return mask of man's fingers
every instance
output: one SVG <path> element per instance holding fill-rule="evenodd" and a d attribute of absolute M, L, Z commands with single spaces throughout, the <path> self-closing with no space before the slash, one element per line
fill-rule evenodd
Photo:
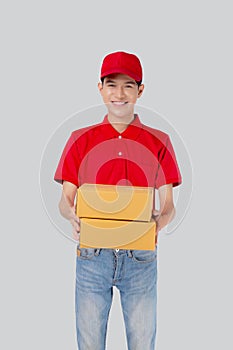
<path fill-rule="evenodd" d="M 80 221 L 79 217 L 75 216 L 70 220 L 73 220 L 75 222 L 80 223 Z"/>
<path fill-rule="evenodd" d="M 79 232 L 75 231 L 77 230 L 73 228 L 73 232 L 72 233 L 73 237 L 76 241 L 80 241 L 79 240 L 80 235 Z"/>
<path fill-rule="evenodd" d="M 80 230 L 80 225 L 79 224 L 75 222 L 73 225 L 73 227 L 78 233 Z"/>
<path fill-rule="evenodd" d="M 74 229 L 79 232 L 80 230 L 80 225 L 79 221 L 75 220 L 76 219 L 71 219 L 70 221 Z"/>
<path fill-rule="evenodd" d="M 154 209 L 153 211 L 152 209 L 152 216 L 155 217 L 160 215 L 160 212 L 159 211 Z"/>

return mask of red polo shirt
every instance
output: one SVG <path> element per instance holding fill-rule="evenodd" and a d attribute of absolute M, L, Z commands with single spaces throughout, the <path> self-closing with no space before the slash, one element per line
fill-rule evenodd
<path fill-rule="evenodd" d="M 134 119 L 121 134 L 109 122 L 106 115 L 103 122 L 74 131 L 68 140 L 64 149 L 55 174 L 54 179 L 60 183 L 67 181 L 72 183 L 78 187 L 84 183 L 142 186 L 158 188 L 163 185 L 172 183 L 174 187 L 181 183 L 181 177 L 173 148 L 168 135 L 161 131 L 152 128 L 145 125 L 140 122 L 137 114 Z"/>

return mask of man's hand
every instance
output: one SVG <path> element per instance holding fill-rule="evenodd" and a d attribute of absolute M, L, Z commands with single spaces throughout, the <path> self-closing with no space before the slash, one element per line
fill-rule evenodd
<path fill-rule="evenodd" d="M 156 210 L 153 210 L 152 213 L 152 218 L 155 220 L 156 224 L 156 235 L 158 235 L 158 233 L 161 228 L 159 223 L 159 219 L 161 215 L 160 211 Z"/>
<path fill-rule="evenodd" d="M 74 239 L 78 241 L 79 240 L 80 224 L 80 220 L 77 216 L 75 211 L 75 207 L 74 203 L 77 192 L 77 186 L 69 182 L 65 181 L 63 183 L 63 189 L 61 199 L 59 205 L 60 212 L 65 218 L 69 220 L 72 226 L 72 234 Z"/>
<path fill-rule="evenodd" d="M 158 190 L 159 194 L 160 206 L 160 210 L 152 210 L 152 218 L 155 220 L 156 224 L 156 234 L 158 235 L 159 231 L 166 226 L 171 222 L 175 215 L 175 210 L 173 202 L 173 189 L 172 184 L 166 184 L 168 185 L 161 186 Z"/>
<path fill-rule="evenodd" d="M 70 222 L 72 226 L 72 234 L 74 239 L 78 241 L 79 241 L 80 233 L 80 220 L 78 216 L 76 216 L 75 211 L 75 207 L 72 207 L 73 211 L 73 214 L 70 219 Z"/>
<path fill-rule="evenodd" d="M 167 226 L 171 221 L 173 218 L 175 214 L 175 208 L 172 209 L 172 210 L 166 213 L 162 214 L 161 214 L 156 210 L 154 211 L 153 209 L 153 212 L 152 216 L 156 223 L 156 234 L 158 234 L 160 230 Z"/>

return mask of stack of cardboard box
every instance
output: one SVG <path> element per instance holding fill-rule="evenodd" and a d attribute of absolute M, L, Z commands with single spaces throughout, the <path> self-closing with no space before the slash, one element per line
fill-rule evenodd
<path fill-rule="evenodd" d="M 86 248 L 90 247 L 95 248 L 154 250 L 156 243 L 156 226 L 155 221 L 151 218 L 152 214 L 154 189 L 150 187 L 108 185 L 92 184 L 83 184 L 78 188 L 77 195 L 77 204 L 76 211 L 77 215 L 80 219 L 80 247 Z"/>

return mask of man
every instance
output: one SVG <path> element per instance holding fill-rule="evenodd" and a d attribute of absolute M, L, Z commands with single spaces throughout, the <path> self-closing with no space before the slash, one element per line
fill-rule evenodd
<path fill-rule="evenodd" d="M 137 100 L 142 95 L 144 88 L 142 81 L 142 68 L 139 58 L 133 54 L 124 52 L 115 52 L 106 56 L 103 60 L 98 88 L 108 111 L 102 123 L 97 124 L 74 131 L 71 135 L 62 154 L 55 176 L 55 180 L 63 184 L 63 188 L 59 207 L 62 215 L 71 222 L 73 230 L 73 237 L 78 241 L 77 252 L 76 279 L 76 315 L 77 339 L 79 350 L 105 350 L 108 317 L 113 297 L 113 285 L 119 289 L 128 345 L 128 350 L 154 350 L 156 330 L 156 292 L 157 270 L 157 247 L 153 250 L 138 250 L 79 248 L 79 240 L 80 222 L 75 213 L 75 199 L 78 187 L 83 183 L 90 183 L 153 187 L 158 190 L 160 205 L 159 211 L 154 208 L 152 213 L 156 223 L 155 241 L 159 231 L 171 221 L 175 213 L 173 198 L 173 187 L 181 184 L 181 177 L 169 136 L 163 132 L 149 127 L 141 123 L 139 116 L 134 114 L 134 107 Z"/>

